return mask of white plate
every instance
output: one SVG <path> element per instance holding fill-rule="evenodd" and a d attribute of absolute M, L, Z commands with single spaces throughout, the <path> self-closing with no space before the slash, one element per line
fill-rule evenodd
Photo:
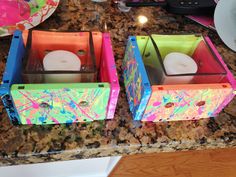
<path fill-rule="evenodd" d="M 236 51 L 236 0 L 220 0 L 217 5 L 215 10 L 214 17 L 214 21 L 216 29 L 216 30 L 222 40 L 228 47 L 234 51 Z"/>

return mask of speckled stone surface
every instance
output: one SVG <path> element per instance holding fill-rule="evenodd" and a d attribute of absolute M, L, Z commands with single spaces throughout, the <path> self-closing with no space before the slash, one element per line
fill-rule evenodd
<path fill-rule="evenodd" d="M 121 65 L 127 39 L 129 35 L 133 35 L 153 33 L 200 33 L 211 36 L 210 37 L 230 69 L 236 76 L 236 54 L 230 50 L 221 42 L 216 33 L 202 27 L 184 17 L 169 14 L 159 8 L 141 8 L 133 9 L 127 13 L 123 13 L 118 10 L 115 4 L 110 2 L 104 3 L 93 3 L 88 0 L 61 0 L 60 5 L 54 14 L 45 22 L 35 29 L 79 30 L 104 30 L 105 23 L 111 33 L 116 63 L 120 79 L 121 91 L 114 120 L 107 121 L 66 125 L 28 126 L 12 126 L 1 103 L 0 106 L 0 166 L 56 161 L 61 160 L 68 160 L 110 156 L 141 153 L 160 152 L 200 149 L 236 147 L 236 98 L 231 102 L 218 117 L 209 119 L 204 119 L 197 121 L 187 121 L 156 123 L 145 123 L 132 121 L 125 95 L 122 77 Z M 5 66 L 6 59 L 10 44 L 11 37 L 0 38 L 0 71 L 1 77 Z M 145 26 L 138 25 L 137 20 L 137 16 L 141 14 L 147 16 L 149 20 Z"/>

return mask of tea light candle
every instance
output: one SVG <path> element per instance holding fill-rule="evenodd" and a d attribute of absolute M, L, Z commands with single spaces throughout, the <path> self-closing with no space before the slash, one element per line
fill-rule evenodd
<path fill-rule="evenodd" d="M 185 54 L 176 52 L 172 52 L 174 53 L 169 53 L 165 58 L 163 62 L 165 69 L 167 74 L 171 75 L 186 74 L 194 74 L 197 72 L 198 68 L 198 67 L 195 61 L 189 56 Z M 163 84 L 187 84 L 192 82 L 193 76 L 164 76 L 163 80 L 162 81 Z"/>
<path fill-rule="evenodd" d="M 81 62 L 78 56 L 75 54 L 71 52 L 63 50 L 55 50 L 46 54 L 43 60 L 43 64 L 45 72 L 46 71 L 80 71 L 81 67 Z M 48 74 L 46 75 L 45 76 L 45 82 L 48 83 L 55 83 L 74 82 L 80 82 L 80 76 L 77 74 Z"/>

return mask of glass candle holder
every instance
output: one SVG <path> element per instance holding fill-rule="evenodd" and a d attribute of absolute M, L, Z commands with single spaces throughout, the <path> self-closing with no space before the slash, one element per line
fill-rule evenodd
<path fill-rule="evenodd" d="M 34 31 L 24 32 L 23 35 L 26 45 L 26 54 L 24 58 L 23 67 L 24 68 L 22 73 L 23 75 L 24 82 L 29 83 L 63 83 L 92 82 L 96 81 L 97 77 L 96 59 L 94 51 L 94 47 L 93 40 L 91 32 L 56 32 L 40 31 L 32 30 Z M 78 58 L 78 62 L 70 63 L 70 65 L 75 65 L 80 61 L 80 66 L 75 69 L 75 67 L 61 67 L 62 63 L 57 62 L 68 62 L 64 59 L 62 53 L 60 57 L 55 57 L 50 64 L 45 62 L 44 61 L 48 54 L 56 51 L 60 52 L 58 51 L 69 53 L 74 56 Z M 58 69 L 52 65 L 54 61 L 56 63 L 53 65 L 58 65 Z"/>
<path fill-rule="evenodd" d="M 208 45 L 203 36 L 195 35 L 152 35 L 149 37 L 143 37 L 143 39 L 146 43 L 145 47 L 142 52 L 142 56 L 145 67 L 151 83 L 154 85 L 159 84 L 167 85 L 184 84 L 194 84 L 211 83 L 215 83 L 224 82 L 226 78 L 226 72 L 224 68 L 215 55 L 211 50 Z M 168 73 L 167 71 L 171 68 L 165 68 L 164 62 L 165 58 L 172 53 L 179 53 L 191 57 L 197 66 L 197 72 L 185 72 L 177 74 Z M 188 61 L 183 58 L 182 64 L 184 64 L 183 61 Z M 178 67 L 173 65 L 167 67 Z M 186 67 L 193 67 L 193 65 L 189 65 Z M 172 68 L 173 71 L 177 68 Z"/>

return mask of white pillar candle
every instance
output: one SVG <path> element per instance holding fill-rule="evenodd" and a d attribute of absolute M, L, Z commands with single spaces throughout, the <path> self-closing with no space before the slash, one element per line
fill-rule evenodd
<path fill-rule="evenodd" d="M 55 50 L 46 54 L 43 60 L 43 64 L 45 72 L 46 71 L 80 71 L 81 67 L 81 62 L 78 56 L 75 54 L 71 52 L 63 50 Z M 45 77 L 45 82 L 48 83 L 55 83 L 76 82 L 80 82 L 81 79 L 80 74 L 46 74 Z"/>
<path fill-rule="evenodd" d="M 189 56 L 185 54 L 176 52 L 172 52 L 174 53 L 169 53 L 165 58 L 163 62 L 166 72 L 169 75 L 188 74 L 194 74 L 197 72 L 198 68 L 198 67 L 195 61 Z M 191 83 L 192 80 L 194 76 L 166 76 L 164 75 L 162 82 L 162 84 L 186 84 Z"/>

